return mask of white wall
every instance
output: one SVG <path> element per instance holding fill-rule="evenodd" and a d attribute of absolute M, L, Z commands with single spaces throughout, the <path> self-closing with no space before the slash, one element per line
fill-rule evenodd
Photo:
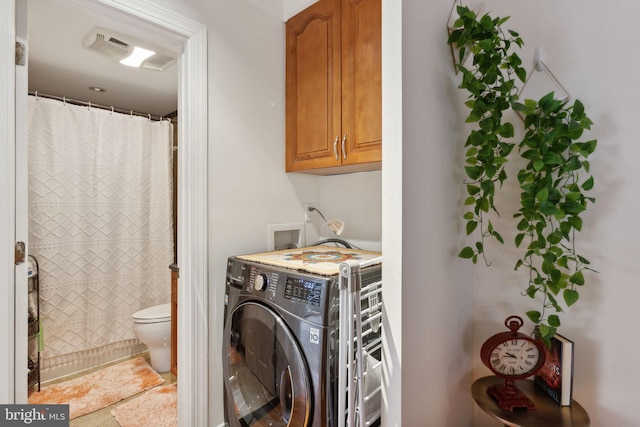
<path fill-rule="evenodd" d="M 367 250 L 381 250 L 381 238 L 382 220 L 381 216 L 382 200 L 382 194 L 381 190 L 382 176 L 381 171 L 375 171 L 341 175 L 336 175 L 317 178 L 317 197 L 309 201 L 314 202 L 317 208 L 321 210 L 327 219 L 337 218 L 346 222 L 345 228 L 340 237 L 357 246 Z M 314 232 L 319 238 L 337 237 L 320 221 L 315 221 L 318 217 L 314 216 L 314 221 L 307 226 L 307 243 L 313 243 Z"/>
<path fill-rule="evenodd" d="M 461 169 L 454 164 L 462 149 L 454 142 L 458 125 L 451 100 L 452 86 L 450 79 L 451 70 L 446 42 L 446 20 L 450 7 L 449 1 L 426 2 L 418 0 L 403 0 L 401 20 L 402 34 L 402 161 L 390 163 L 383 157 L 384 172 L 402 170 L 402 301 L 401 312 L 402 356 L 400 361 L 402 373 L 402 425 L 472 426 L 472 401 L 470 396 L 473 320 L 471 269 L 455 256 L 459 249 L 462 226 L 459 217 Z M 388 223 L 385 217 L 383 223 L 385 239 Z"/>
<path fill-rule="evenodd" d="M 210 426 L 223 423 L 221 344 L 226 261 L 230 255 L 267 250 L 267 225 L 304 222 L 303 204 L 312 201 L 327 217 L 343 219 L 347 224 L 344 237 L 379 245 L 381 223 L 380 190 L 380 173 L 365 173 L 336 177 L 323 177 L 301 174 L 285 174 L 284 169 L 284 21 L 244 1 L 225 0 L 206 1 L 156 0 L 159 4 L 207 25 L 209 33 L 209 205 L 209 235 L 210 257 L 209 264 L 210 408 Z M 327 234 L 319 222 L 307 225 L 308 240 Z M 350 193 L 362 189 L 355 200 L 349 199 L 335 189 L 342 189 Z M 369 218 L 360 218 L 364 208 L 368 209 Z"/>
<path fill-rule="evenodd" d="M 520 33 L 527 45 L 519 52 L 529 70 L 532 66 L 533 50 L 541 46 L 545 52 L 544 62 L 570 94 L 584 103 L 587 113 L 595 123 L 591 132 L 584 137 L 598 139 L 598 147 L 590 163 L 597 184 L 591 194 L 598 199 L 584 217 L 584 230 L 576 239 L 578 247 L 600 273 L 586 275 L 587 284 L 580 291 L 581 299 L 561 317 L 563 323 L 560 332 L 574 340 L 576 348 L 575 361 L 574 396 L 588 411 L 593 425 L 637 426 L 637 386 L 640 375 L 634 356 L 640 349 L 640 345 L 626 335 L 636 335 L 634 314 L 637 310 L 635 299 L 640 297 L 640 289 L 636 286 L 640 268 L 637 258 L 640 253 L 635 244 L 638 234 L 633 228 L 640 213 L 637 191 L 640 181 L 634 161 L 640 153 L 636 128 L 640 87 L 633 81 L 635 67 L 640 66 L 640 59 L 634 54 L 636 41 L 640 33 L 635 19 L 640 15 L 640 3 L 627 1 L 606 3 L 594 1 L 567 0 L 563 1 L 513 2 L 493 0 L 485 2 L 485 9 L 501 16 L 512 16 L 506 25 Z M 526 278 L 517 272 L 512 272 L 513 261 L 501 262 L 514 253 L 513 244 L 494 249 L 496 263 L 493 268 L 476 268 L 474 354 L 478 353 L 482 340 L 499 327 L 509 312 L 523 313 L 533 306 L 528 298 L 518 296 L 518 291 L 524 289 Z M 474 358 L 474 377 L 483 375 L 489 372 Z M 504 199 L 518 197 L 514 187 Z"/>
<path fill-rule="evenodd" d="M 526 279 L 513 270 L 511 235 L 506 246 L 488 248 L 494 253 L 492 268 L 467 265 L 454 258 L 465 240 L 460 216 L 462 196 L 460 184 L 463 155 L 459 144 L 464 142 L 464 95 L 459 94 L 446 43 L 445 27 L 452 1 L 429 2 L 406 0 L 402 1 L 402 131 L 403 169 L 402 268 L 402 421 L 404 425 L 499 425 L 476 410 L 474 422 L 468 415 L 472 407 L 468 390 L 471 380 L 491 373 L 479 361 L 479 347 L 486 337 L 502 329 L 505 316 L 532 308 L 530 300 L 519 295 Z M 631 357 L 640 347 L 626 335 L 634 333 L 635 300 L 640 294 L 634 279 L 640 274 L 633 225 L 640 212 L 635 190 L 640 182 L 632 162 L 638 155 L 637 133 L 634 127 L 638 110 L 634 98 L 640 90 L 633 82 L 634 68 L 640 64 L 633 45 L 640 32 L 634 22 L 640 11 L 640 5 L 630 1 L 609 3 L 576 0 L 531 2 L 495 0 L 483 2 L 485 9 L 501 16 L 512 15 L 507 26 L 520 32 L 527 46 L 520 52 L 527 68 L 531 70 L 534 47 L 543 47 L 545 63 L 571 94 L 581 99 L 595 124 L 589 136 L 599 140 L 599 147 L 591 162 L 596 181 L 596 205 L 584 216 L 585 230 L 577 241 L 600 274 L 589 274 L 579 302 L 563 316 L 562 332 L 576 342 L 574 397 L 588 410 L 593 425 L 636 426 L 637 386 L 640 375 Z M 519 198 L 516 187 L 510 186 L 502 199 L 507 207 Z M 401 165 L 390 165 L 386 156 L 384 173 Z M 453 370 L 459 365 L 462 375 Z M 390 224 L 383 220 L 384 231 Z"/>

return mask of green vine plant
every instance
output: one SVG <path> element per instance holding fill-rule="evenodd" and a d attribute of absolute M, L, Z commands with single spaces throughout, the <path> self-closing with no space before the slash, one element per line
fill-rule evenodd
<path fill-rule="evenodd" d="M 526 74 L 516 53 L 509 52 L 512 46 L 522 47 L 523 42 L 517 32 L 509 30 L 505 33 L 501 27 L 509 18 L 493 18 L 486 14 L 479 18 L 466 6 L 457 6 L 458 17 L 447 42 L 459 49 L 459 60 L 456 65 L 463 77 L 459 86 L 470 94 L 465 104 L 470 110 L 465 122 L 478 124 L 477 128 L 471 131 L 465 143 L 465 185 L 468 196 L 463 204 L 471 209 L 463 213 L 467 236 L 479 229 L 479 240 L 459 251 L 459 256 L 477 263 L 479 255 L 489 265 L 484 249 L 485 238 L 493 237 L 501 244 L 505 242 L 490 220 L 490 214 L 500 215 L 494 201 L 497 184 L 500 188 L 507 178 L 505 166 L 515 146 L 513 125 L 503 119 L 503 113 L 511 108 L 521 114 L 524 120 L 525 133 L 517 151 L 526 164 L 518 173 L 521 207 L 513 218 L 519 219 L 515 241 L 516 247 L 525 246 L 523 254 L 516 262 L 515 269 L 527 269 L 528 285 L 522 295 L 542 299 L 541 309 L 525 313 L 547 345 L 560 325 L 559 313 L 563 312 L 562 300 L 568 308 L 579 299 L 579 288 L 585 284 L 584 271 L 592 269 L 588 260 L 576 251 L 575 234 L 583 229 L 581 215 L 595 199 L 585 194 L 595 185 L 587 158 L 595 151 L 597 141 L 578 142 L 584 131 L 590 129 L 592 123 L 585 113 L 583 104 L 577 100 L 572 105 L 555 99 L 552 92 L 538 100 L 527 100 L 519 104 L 515 79 L 526 82 Z M 467 50 L 474 56 L 469 69 L 463 63 Z"/>
<path fill-rule="evenodd" d="M 504 244 L 502 236 L 494 227 L 490 218 L 491 214 L 500 215 L 493 201 L 497 186 L 501 186 L 507 178 L 505 167 L 508 157 L 516 144 L 509 141 L 514 135 L 513 123 L 503 120 L 503 112 L 509 109 L 518 96 L 514 76 L 524 83 L 527 73 L 521 66 L 521 61 L 517 54 L 509 52 L 512 45 L 522 46 L 523 42 L 517 33 L 510 30 L 504 33 L 500 26 L 509 18 L 492 18 L 486 14 L 478 20 L 475 13 L 465 6 L 457 6 L 458 17 L 447 43 L 459 47 L 459 59 L 457 67 L 462 74 L 462 81 L 459 87 L 469 92 L 469 97 L 465 104 L 470 110 L 465 122 L 478 124 L 478 128 L 471 131 L 465 143 L 466 149 L 466 190 L 468 195 L 464 203 L 470 210 L 464 213 L 467 235 L 471 235 L 479 227 L 479 239 L 474 245 L 463 248 L 459 257 L 472 259 L 474 265 L 481 255 L 486 265 L 490 264 L 486 257 L 484 247 L 485 238 L 492 237 Z M 473 61 L 469 69 L 462 64 L 468 49 L 472 55 Z"/>
<path fill-rule="evenodd" d="M 521 208 L 513 217 L 521 219 L 517 225 L 518 233 L 515 238 L 516 247 L 526 243 L 526 251 L 515 267 L 528 269 L 529 283 L 525 293 L 533 299 L 540 292 L 543 300 L 542 310 L 528 311 L 527 316 L 538 328 L 543 339 L 547 342 L 561 324 L 557 314 L 545 315 L 548 310 L 558 313 L 563 311 L 558 299 L 559 294 L 568 308 L 579 299 L 579 288 L 585 284 L 584 271 L 592 269 L 588 260 L 578 253 L 575 244 L 576 233 L 581 231 L 583 223 L 581 215 L 595 199 L 584 194 L 594 187 L 594 180 L 590 174 L 590 165 L 587 159 L 596 149 L 597 140 L 578 142 L 584 131 L 590 129 L 592 122 L 585 113 L 583 104 L 577 100 L 570 106 L 565 102 L 554 99 L 553 92 L 537 101 L 525 100 L 523 104 L 515 102 L 512 107 L 524 116 L 526 132 L 519 146 L 519 154 L 529 162 L 518 172 Z"/>

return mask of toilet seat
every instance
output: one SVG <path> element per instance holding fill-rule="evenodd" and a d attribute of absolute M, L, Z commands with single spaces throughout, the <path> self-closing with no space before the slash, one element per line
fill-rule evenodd
<path fill-rule="evenodd" d="M 167 303 L 146 308 L 139 311 L 133 314 L 133 318 L 134 322 L 140 324 L 145 323 L 159 323 L 171 321 L 171 303 Z"/>

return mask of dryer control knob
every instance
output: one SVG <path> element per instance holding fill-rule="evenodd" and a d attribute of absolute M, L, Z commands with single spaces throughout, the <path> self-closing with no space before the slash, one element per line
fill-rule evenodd
<path fill-rule="evenodd" d="M 266 288 L 268 284 L 268 279 L 267 275 L 263 273 L 260 273 L 255 276 L 254 285 L 254 289 L 258 291 L 264 291 Z"/>

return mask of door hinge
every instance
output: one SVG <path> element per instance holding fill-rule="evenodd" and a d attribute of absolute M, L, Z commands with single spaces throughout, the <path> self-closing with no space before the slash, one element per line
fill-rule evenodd
<path fill-rule="evenodd" d="M 26 65 L 26 45 L 20 42 L 16 41 L 15 44 L 15 65 L 23 66 Z"/>
<path fill-rule="evenodd" d="M 15 265 L 17 265 L 21 264 L 25 261 L 26 255 L 26 246 L 24 242 L 16 242 L 15 245 Z"/>

